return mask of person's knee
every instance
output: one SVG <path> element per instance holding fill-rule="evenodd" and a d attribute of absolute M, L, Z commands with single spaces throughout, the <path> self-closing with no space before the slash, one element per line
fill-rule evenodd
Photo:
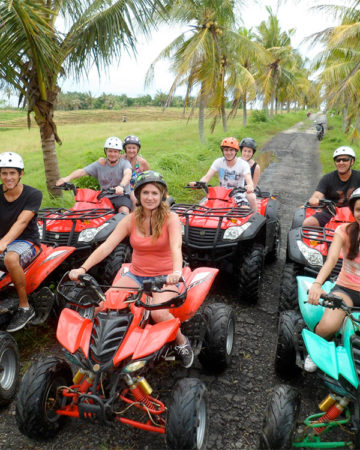
<path fill-rule="evenodd" d="M 22 267 L 20 265 L 20 257 L 17 253 L 13 252 L 9 252 L 5 255 L 4 259 L 4 263 L 6 267 L 9 271 L 12 270 Z"/>
<path fill-rule="evenodd" d="M 319 227 L 320 225 L 318 220 L 313 216 L 310 216 L 306 218 L 303 223 L 303 226 L 310 226 Z"/>
<path fill-rule="evenodd" d="M 128 214 L 130 213 L 130 209 L 129 208 L 125 206 L 121 206 L 118 210 L 118 212 L 125 213 L 123 214 Z"/>

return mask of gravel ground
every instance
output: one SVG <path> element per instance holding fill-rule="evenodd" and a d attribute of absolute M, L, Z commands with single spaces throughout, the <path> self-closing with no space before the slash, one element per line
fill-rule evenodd
<path fill-rule="evenodd" d="M 212 295 L 218 301 L 223 301 L 232 305 L 237 317 L 235 347 L 231 365 L 221 376 L 211 376 L 202 372 L 200 364 L 196 361 L 190 371 L 176 366 L 158 374 L 158 379 L 150 382 L 166 398 L 176 380 L 185 376 L 198 377 L 206 383 L 209 393 L 209 449 L 256 449 L 263 418 L 263 412 L 273 387 L 279 382 L 274 374 L 273 361 L 277 330 L 277 306 L 282 268 L 285 260 L 286 238 L 295 209 L 309 197 L 320 176 L 320 167 L 317 142 L 315 133 L 311 128 L 313 118 L 291 129 L 277 135 L 266 144 L 264 151 L 273 152 L 276 161 L 263 172 L 260 184 L 261 188 L 277 194 L 281 204 L 280 211 L 282 234 L 282 241 L 280 257 L 277 262 L 266 266 L 260 301 L 254 306 L 248 306 L 235 297 L 231 289 L 222 287 L 224 283 L 217 282 Z M 49 442 L 33 441 L 21 435 L 17 428 L 15 420 L 15 406 L 14 402 L 8 407 L 0 411 L 0 448 L 9 449 L 37 448 L 42 449 L 165 449 L 164 437 L 119 425 L 105 427 L 71 420 L 60 433 Z M 297 383 L 304 388 L 305 409 L 313 406 L 313 381 L 306 375 Z M 22 360 L 23 365 L 30 362 Z"/>

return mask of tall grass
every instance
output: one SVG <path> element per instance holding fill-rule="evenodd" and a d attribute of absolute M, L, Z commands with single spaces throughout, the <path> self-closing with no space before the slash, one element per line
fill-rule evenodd
<path fill-rule="evenodd" d="M 86 115 L 79 110 L 76 122 L 58 126 L 58 131 L 63 143 L 57 150 L 60 172 L 63 177 L 76 169 L 83 167 L 103 155 L 104 142 L 108 136 L 117 136 L 122 139 L 129 134 L 139 135 L 142 144 L 141 153 L 148 161 L 152 169 L 160 171 L 168 182 L 170 193 L 179 201 L 189 201 L 194 195 L 183 187 L 190 181 L 200 179 L 206 172 L 214 159 L 220 156 L 220 143 L 225 136 L 233 136 L 239 139 L 250 136 L 257 140 L 259 150 L 256 155 L 260 155 L 262 146 L 276 133 L 290 127 L 295 123 L 305 119 L 305 112 L 301 111 L 294 113 L 277 115 L 274 119 L 263 122 L 249 121 L 249 126 L 243 127 L 241 115 L 229 121 L 227 134 L 218 126 L 212 135 L 208 134 L 207 145 L 202 145 L 199 140 L 197 120 L 188 121 L 184 119 L 172 120 L 159 108 L 154 120 L 118 122 L 102 122 L 101 112 L 98 113 L 99 122 L 86 123 Z M 64 199 L 51 200 L 46 189 L 39 131 L 34 124 L 31 129 L 21 128 L 14 129 L 6 128 L 1 132 L 2 152 L 11 150 L 21 154 L 25 161 L 25 173 L 23 181 L 43 191 L 44 195 L 43 206 L 56 205 L 69 206 L 73 203 L 72 193 L 64 193 Z M 210 123 L 206 123 L 207 131 Z"/>

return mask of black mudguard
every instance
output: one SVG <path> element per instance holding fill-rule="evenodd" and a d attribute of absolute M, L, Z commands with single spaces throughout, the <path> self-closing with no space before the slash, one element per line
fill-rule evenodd
<path fill-rule="evenodd" d="M 291 228 L 292 229 L 299 227 L 303 224 L 303 222 L 305 219 L 306 212 L 306 208 L 302 207 L 300 208 L 299 208 L 295 211 L 292 223 Z"/>
<path fill-rule="evenodd" d="M 301 227 L 297 227 L 299 228 L 291 229 L 288 234 L 287 252 L 287 256 L 290 261 L 298 263 L 304 266 L 307 265 L 307 262 L 302 254 L 299 249 L 298 244 L 297 246 L 297 241 L 302 240 L 301 237 Z"/>
<path fill-rule="evenodd" d="M 266 226 L 266 218 L 257 212 L 253 214 L 249 220 L 251 224 L 251 226 L 247 228 L 244 233 L 240 236 L 239 240 L 241 241 L 254 239 Z"/>

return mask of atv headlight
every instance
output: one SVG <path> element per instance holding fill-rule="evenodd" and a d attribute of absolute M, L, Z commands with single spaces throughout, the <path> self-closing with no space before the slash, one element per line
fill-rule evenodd
<path fill-rule="evenodd" d="M 96 228 L 89 228 L 81 231 L 78 238 L 78 241 L 83 242 L 88 242 L 92 241 L 98 232 L 107 226 L 108 226 L 108 223 L 105 223 L 100 226 Z"/>
<path fill-rule="evenodd" d="M 300 251 L 305 258 L 309 263 L 310 264 L 314 266 L 320 266 L 320 268 L 323 264 L 323 257 L 321 253 L 317 250 L 309 247 L 300 240 L 298 240 L 297 243 L 298 246 Z"/>
<path fill-rule="evenodd" d="M 225 231 L 223 236 L 223 240 L 235 240 L 239 238 L 244 232 L 245 230 L 251 226 L 251 222 L 248 222 L 240 226 L 236 226 L 230 227 L 226 230 Z"/>
<path fill-rule="evenodd" d="M 122 369 L 123 372 L 128 373 L 134 372 L 141 369 L 146 365 L 146 361 L 142 360 L 138 360 L 140 361 L 136 361 L 129 364 Z"/>

